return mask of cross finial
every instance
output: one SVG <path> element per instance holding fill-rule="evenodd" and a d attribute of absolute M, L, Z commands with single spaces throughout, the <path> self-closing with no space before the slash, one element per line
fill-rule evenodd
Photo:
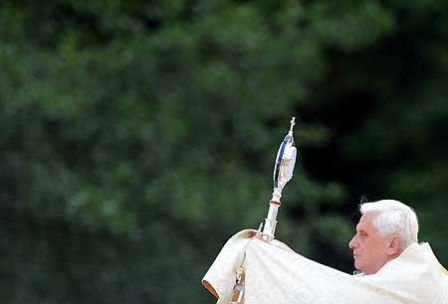
<path fill-rule="evenodd" d="M 295 117 L 292 117 L 290 124 L 291 124 L 290 129 L 289 133 L 290 131 L 292 134 L 293 130 L 293 129 L 295 125 Z"/>

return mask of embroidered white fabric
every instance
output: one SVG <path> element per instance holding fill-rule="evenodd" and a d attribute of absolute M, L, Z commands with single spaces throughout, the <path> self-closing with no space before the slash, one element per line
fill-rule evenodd
<path fill-rule="evenodd" d="M 236 268 L 243 264 L 246 272 L 245 291 L 245 304 L 285 304 L 289 303 L 306 304 L 324 304 L 328 303 L 347 304 L 369 303 L 374 304 L 415 304 L 419 303 L 448 304 L 448 276 L 434 255 L 428 243 L 418 244 L 412 244 L 397 258 L 387 263 L 377 274 L 361 276 L 353 276 L 310 260 L 296 253 L 283 243 L 274 239 L 270 244 L 251 236 L 256 232 L 252 230 L 243 230 L 229 239 L 202 280 L 203 285 L 217 297 L 219 304 L 229 304 L 235 282 Z"/>

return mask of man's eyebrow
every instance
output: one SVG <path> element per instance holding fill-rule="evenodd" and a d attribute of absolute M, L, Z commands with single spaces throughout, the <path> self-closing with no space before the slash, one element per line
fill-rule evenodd
<path fill-rule="evenodd" d="M 356 227 L 356 231 L 359 233 L 363 233 L 367 234 L 367 231 L 363 228 L 358 225 Z"/>

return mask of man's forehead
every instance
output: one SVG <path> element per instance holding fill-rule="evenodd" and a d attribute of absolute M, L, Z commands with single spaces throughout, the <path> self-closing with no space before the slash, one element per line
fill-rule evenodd
<path fill-rule="evenodd" d="M 375 212 L 371 211 L 373 212 L 368 212 L 362 215 L 357 226 L 357 229 L 369 229 L 373 227 L 373 221 L 378 212 Z"/>

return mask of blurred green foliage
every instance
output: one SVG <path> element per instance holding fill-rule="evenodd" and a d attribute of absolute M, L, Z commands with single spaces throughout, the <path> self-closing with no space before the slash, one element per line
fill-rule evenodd
<path fill-rule="evenodd" d="M 199 282 L 228 236 L 243 228 L 257 228 L 267 212 L 273 162 L 279 143 L 288 130 L 290 117 L 296 114 L 300 122 L 295 132 L 299 155 L 294 178 L 286 187 L 276 235 L 299 252 L 331 266 L 350 272 L 352 263 L 346 245 L 352 234 L 357 205 L 362 195 L 370 199 L 395 198 L 412 205 L 421 217 L 421 239 L 430 241 L 441 262 L 448 265 L 448 245 L 445 240 L 448 167 L 446 159 L 448 108 L 445 86 L 448 64 L 448 5 L 443 1 L 254 1 L 218 0 L 196 1 L 79 1 L 69 0 L 38 2 L 23 0 L 0 3 L 0 136 L 2 161 L 0 165 L 0 245 L 2 249 L 0 293 L 1 303 L 183 303 L 214 302 Z"/>

